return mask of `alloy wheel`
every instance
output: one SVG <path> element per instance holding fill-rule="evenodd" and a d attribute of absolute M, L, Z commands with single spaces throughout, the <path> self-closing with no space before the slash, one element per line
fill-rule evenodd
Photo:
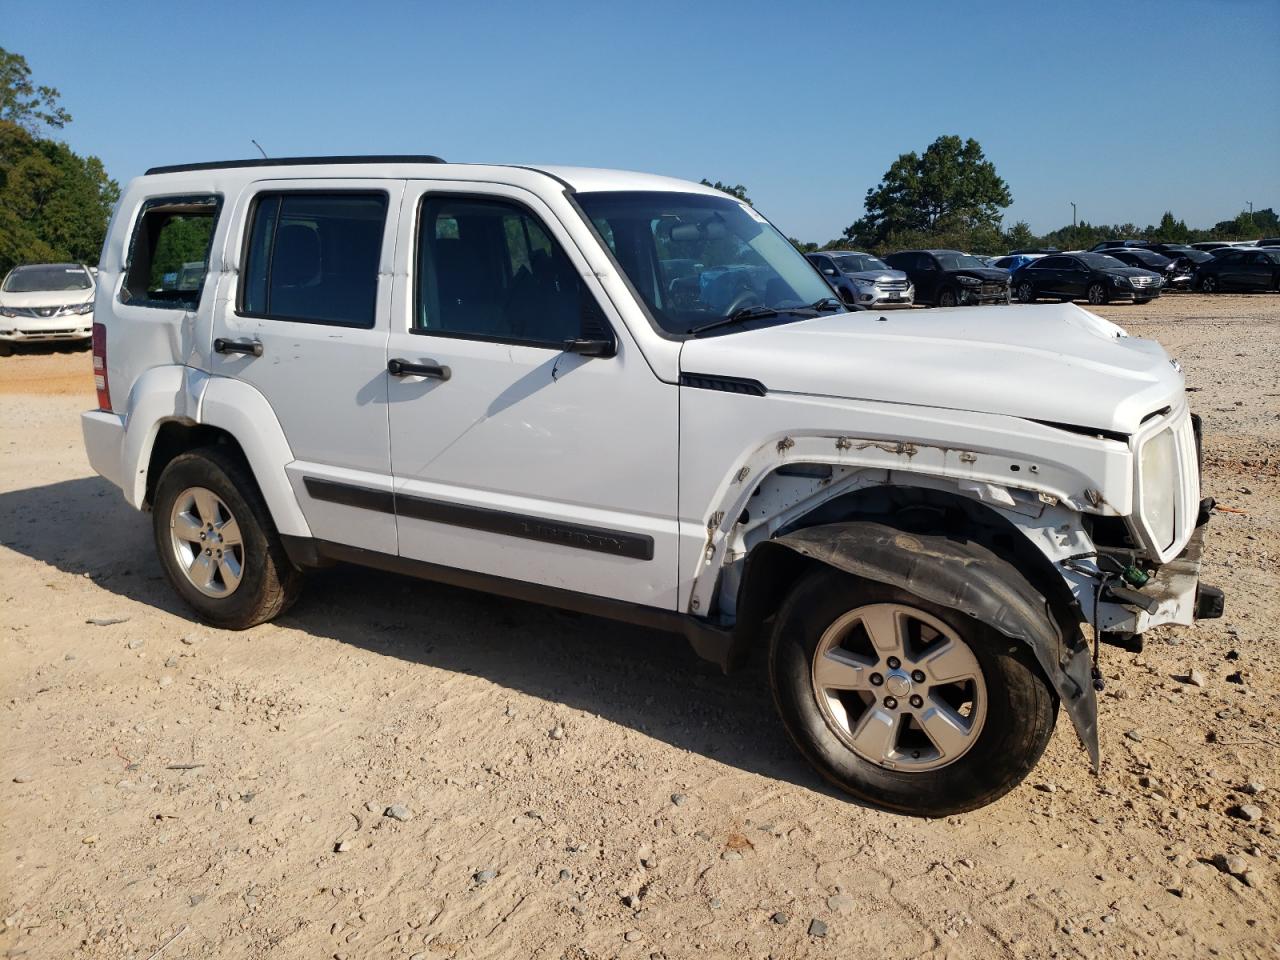
<path fill-rule="evenodd" d="M 1021 303 L 1031 303 L 1033 299 L 1033 290 L 1030 282 L 1025 281 L 1018 286 L 1017 294 L 1018 298 Z"/>
<path fill-rule="evenodd" d="M 1097 305 L 1104 304 L 1106 299 L 1105 290 L 1101 284 L 1093 284 L 1088 288 L 1087 297 L 1090 304 Z"/>
<path fill-rule="evenodd" d="M 811 667 L 812 692 L 829 727 L 844 744 L 862 758 L 883 767 L 908 772 L 932 770 L 953 763 L 970 750 L 979 738 L 986 715 L 988 696 L 982 670 L 972 650 L 949 625 L 921 609 L 898 603 L 875 603 L 856 608 L 837 618 L 819 639 Z"/>
<path fill-rule="evenodd" d="M 226 598 L 239 587 L 244 575 L 245 550 L 239 524 L 224 501 L 205 487 L 191 487 L 182 491 L 175 500 L 170 517 L 170 537 L 172 549 L 179 566 L 190 583 L 204 595 L 215 598 Z"/>

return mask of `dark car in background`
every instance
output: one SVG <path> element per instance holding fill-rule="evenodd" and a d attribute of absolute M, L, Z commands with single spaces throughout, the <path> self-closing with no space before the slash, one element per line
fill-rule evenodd
<path fill-rule="evenodd" d="M 1130 299 L 1140 304 L 1159 296 L 1164 281 L 1158 273 L 1128 265 L 1108 254 L 1088 252 L 1048 256 L 1021 267 L 1013 276 L 1013 286 L 1016 297 L 1021 303 L 1032 303 L 1043 297 L 1051 297 L 1064 301 L 1083 299 L 1094 305 L 1102 305 L 1120 299 Z"/>
<path fill-rule="evenodd" d="M 1180 265 L 1177 259 L 1144 247 L 1130 247 L 1106 250 L 1106 254 L 1128 265 L 1159 274 L 1164 280 L 1164 289 L 1177 288 L 1190 289 L 1195 274 L 1184 264 Z"/>
<path fill-rule="evenodd" d="M 1099 242 L 1092 247 L 1089 252 L 1108 251 L 1112 249 L 1119 249 L 1133 247 L 1140 247 L 1145 245 L 1146 241 L 1131 239 L 1111 239 Z"/>
<path fill-rule="evenodd" d="M 1008 303 L 1010 275 L 1007 271 L 987 266 L 975 257 L 953 250 L 913 250 L 894 253 L 884 258 L 890 266 L 905 273 L 914 285 L 916 302 L 944 307 L 985 303 Z"/>
<path fill-rule="evenodd" d="M 861 252 L 836 250 L 811 253 L 806 256 L 823 274 L 845 303 L 868 308 L 884 306 L 911 306 L 914 298 L 914 288 L 906 273 L 892 268 L 875 256 Z"/>
<path fill-rule="evenodd" d="M 1195 277 L 1195 287 L 1207 293 L 1223 291 L 1280 291 L 1280 250 L 1248 247 L 1240 247 L 1225 252 L 1198 266 Z"/>

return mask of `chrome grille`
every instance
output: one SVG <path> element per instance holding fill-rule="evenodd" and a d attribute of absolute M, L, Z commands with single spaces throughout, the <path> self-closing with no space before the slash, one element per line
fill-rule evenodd
<path fill-rule="evenodd" d="M 74 312 L 78 304 L 57 306 L 39 307 L 14 307 L 6 308 L 9 312 L 17 316 L 38 319 L 46 319 Z"/>

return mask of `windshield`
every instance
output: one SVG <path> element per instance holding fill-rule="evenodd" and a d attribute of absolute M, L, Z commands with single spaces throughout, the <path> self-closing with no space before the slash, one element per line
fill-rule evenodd
<path fill-rule="evenodd" d="M 1156 266 L 1167 266 L 1170 262 L 1170 258 L 1157 253 L 1145 250 L 1131 250 L 1129 252 L 1142 262 L 1149 265 Z"/>
<path fill-rule="evenodd" d="M 936 256 L 944 270 L 981 269 L 987 268 L 987 264 L 974 256 L 962 254 L 949 254 L 943 253 Z"/>
<path fill-rule="evenodd" d="M 835 261 L 842 272 L 847 273 L 881 270 L 889 270 L 888 265 L 876 257 L 864 254 L 837 256 Z"/>
<path fill-rule="evenodd" d="M 79 264 L 47 264 L 15 267 L 6 278 L 2 289 L 6 292 L 18 293 L 87 290 L 92 286 L 91 275 Z"/>
<path fill-rule="evenodd" d="M 669 333 L 682 334 L 748 307 L 766 307 L 786 313 L 833 297 L 832 288 L 793 245 L 749 206 L 727 197 L 667 192 L 588 192 L 574 196 L 658 324 Z"/>
<path fill-rule="evenodd" d="M 1090 268 L 1104 270 L 1124 269 L 1129 265 L 1111 256 L 1098 253 L 1077 254 L 1077 258 Z"/>

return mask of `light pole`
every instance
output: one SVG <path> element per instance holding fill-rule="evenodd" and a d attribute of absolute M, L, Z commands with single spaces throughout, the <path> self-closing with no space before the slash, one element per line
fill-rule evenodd
<path fill-rule="evenodd" d="M 1073 212 L 1073 228 L 1077 227 L 1077 206 L 1075 202 L 1069 202 L 1072 208 Z"/>
<path fill-rule="evenodd" d="M 1256 229 L 1256 223 L 1253 216 L 1253 205 L 1252 201 L 1246 201 L 1249 209 L 1249 213 L 1251 225 L 1253 227 Z"/>

